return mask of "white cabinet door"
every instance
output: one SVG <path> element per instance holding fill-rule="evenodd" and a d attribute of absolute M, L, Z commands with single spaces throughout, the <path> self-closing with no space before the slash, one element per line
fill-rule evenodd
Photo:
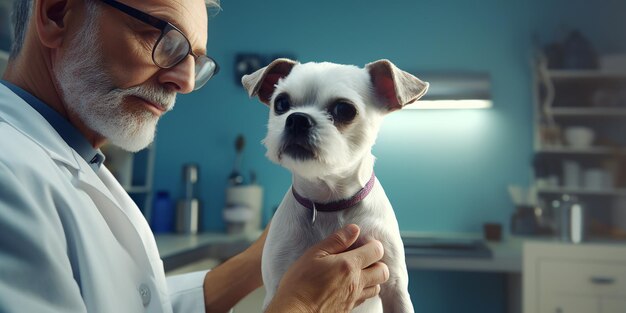
<path fill-rule="evenodd" d="M 593 297 L 569 296 L 561 296 L 546 294 L 542 295 L 540 313 L 600 313 L 600 302 L 599 298 Z"/>
<path fill-rule="evenodd" d="M 604 313 L 622 313 L 626 312 L 626 299 L 620 298 L 606 298 L 606 297 L 601 299 L 601 312 Z"/>
<path fill-rule="evenodd" d="M 580 244 L 572 244 L 528 241 L 524 244 L 523 279 L 523 305 L 524 313 L 620 313 L 626 313 L 626 250 L 623 245 L 595 244 L 588 243 Z"/>

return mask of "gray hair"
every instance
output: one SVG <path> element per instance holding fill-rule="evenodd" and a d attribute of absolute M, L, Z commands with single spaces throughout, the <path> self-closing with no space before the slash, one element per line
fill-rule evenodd
<path fill-rule="evenodd" d="M 26 32 L 31 14 L 34 0 L 14 0 L 13 8 L 11 17 L 13 28 L 13 40 L 10 53 L 10 58 L 13 59 L 21 50 L 24 43 Z M 205 4 L 208 9 L 218 11 L 221 9 L 220 4 L 220 0 L 205 0 Z M 90 14 L 95 12 L 94 6 L 92 1 L 85 1 Z"/>
<path fill-rule="evenodd" d="M 26 31 L 27 23 L 30 17 L 31 9 L 33 0 L 14 0 L 13 8 L 11 17 L 12 21 L 14 35 L 10 53 L 10 57 L 13 58 L 20 52 L 23 45 Z"/>

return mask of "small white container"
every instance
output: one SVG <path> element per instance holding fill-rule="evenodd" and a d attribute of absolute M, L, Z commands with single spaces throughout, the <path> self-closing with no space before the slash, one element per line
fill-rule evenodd
<path fill-rule="evenodd" d="M 253 216 L 253 210 L 249 207 L 242 205 L 238 205 L 234 206 L 229 206 L 223 209 L 223 217 L 227 224 L 227 232 L 230 234 L 237 234 L 245 232 L 245 228 Z"/>
<path fill-rule="evenodd" d="M 228 187 L 226 191 L 226 207 L 245 207 L 249 209 L 249 217 L 245 220 L 244 231 L 245 233 L 252 234 L 257 233 L 262 230 L 262 215 L 263 193 L 263 188 L 259 185 L 252 184 L 248 185 L 240 185 Z"/>
<path fill-rule="evenodd" d="M 564 133 L 565 139 L 569 146 L 574 148 L 578 148 L 582 149 L 591 147 L 596 134 L 594 132 L 590 127 L 577 126 L 573 126 L 565 129 Z"/>

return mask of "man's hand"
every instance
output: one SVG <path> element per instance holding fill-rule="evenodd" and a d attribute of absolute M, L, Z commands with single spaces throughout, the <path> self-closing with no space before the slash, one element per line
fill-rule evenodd
<path fill-rule="evenodd" d="M 384 252 L 381 242 L 373 240 L 353 250 L 346 251 L 358 238 L 360 230 L 356 225 L 350 224 L 311 248 L 295 262 L 283 276 L 276 294 L 265 313 L 286 312 L 350 312 L 352 308 L 369 298 L 376 296 L 380 291 L 380 284 L 386 282 L 389 277 L 389 272 L 386 265 L 378 261 L 383 257 Z"/>

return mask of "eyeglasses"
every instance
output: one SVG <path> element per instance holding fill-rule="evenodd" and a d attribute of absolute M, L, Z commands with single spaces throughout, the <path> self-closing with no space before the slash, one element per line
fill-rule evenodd
<path fill-rule="evenodd" d="M 101 0 L 101 1 L 126 14 L 160 30 L 161 34 L 153 47 L 152 56 L 153 62 L 159 67 L 165 69 L 174 67 L 186 58 L 190 54 L 195 58 L 195 83 L 194 90 L 201 88 L 205 83 L 219 72 L 219 66 L 215 60 L 208 56 L 204 55 L 197 55 L 192 51 L 190 42 L 186 36 L 176 27 L 170 23 L 122 3 L 114 0 Z"/>

